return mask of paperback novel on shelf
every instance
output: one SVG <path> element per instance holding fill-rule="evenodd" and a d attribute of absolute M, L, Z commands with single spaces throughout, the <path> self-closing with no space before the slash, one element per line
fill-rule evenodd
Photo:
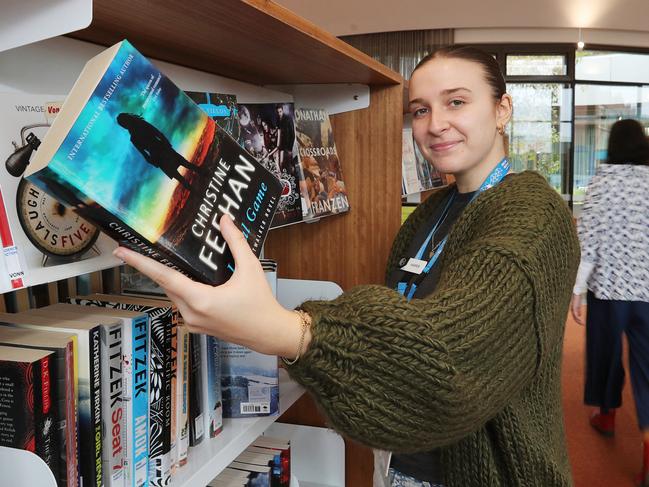
<path fill-rule="evenodd" d="M 185 326 L 179 326 L 177 334 L 177 347 L 178 363 L 177 365 L 178 377 L 176 384 L 177 408 L 177 416 L 176 437 L 178 453 L 177 463 L 179 467 L 187 464 L 189 441 L 189 341 L 190 339 L 189 332 Z"/>
<path fill-rule="evenodd" d="M 147 313 L 150 321 L 149 379 L 149 485 L 160 487 L 167 486 L 170 480 L 171 464 L 170 454 L 171 444 L 171 338 L 173 322 L 172 313 L 177 312 L 171 304 L 158 301 L 120 295 L 94 294 L 86 296 L 78 296 L 69 300 L 73 303 L 94 306 L 141 312 Z"/>
<path fill-rule="evenodd" d="M 36 154 L 34 147 L 42 140 L 59 112 L 65 95 L 18 93 L 0 93 L 0 244 L 4 262 L 0 269 L 0 293 L 35 284 L 54 281 L 114 265 L 118 261 L 110 254 L 115 247 L 114 242 L 95 227 L 58 201 L 23 178 L 24 171 Z"/>
<path fill-rule="evenodd" d="M 148 444 L 147 434 L 148 410 L 147 350 L 148 317 L 145 313 L 65 303 L 59 303 L 37 309 L 44 314 L 48 313 L 66 319 L 79 319 L 103 323 L 101 336 L 104 353 L 102 359 L 102 397 L 104 442 L 105 476 L 107 485 L 125 485 L 129 487 L 141 487 L 147 484 L 148 458 L 147 454 Z"/>
<path fill-rule="evenodd" d="M 73 487 L 78 485 L 78 431 L 77 396 L 75 376 L 76 356 L 75 338 L 70 333 L 19 329 L 0 324 L 0 345 L 49 350 L 53 352 L 51 364 L 56 384 L 56 390 L 57 402 L 52 404 L 56 423 L 55 428 L 58 437 L 57 450 L 59 461 L 59 471 L 57 477 L 59 487 Z"/>
<path fill-rule="evenodd" d="M 282 187 L 276 214 L 272 222 L 271 228 L 284 226 L 302 221 L 302 211 L 299 187 L 300 169 L 295 132 L 294 107 L 293 103 L 247 103 L 238 105 L 238 111 L 241 134 L 240 138 L 245 149 L 280 180 Z"/>
<path fill-rule="evenodd" d="M 237 99 L 236 95 L 210 92 L 186 91 L 185 93 L 210 117 L 236 140 L 239 141 L 240 135 L 240 128 L 238 116 Z"/>
<path fill-rule="evenodd" d="M 189 409 L 188 413 L 189 419 L 189 445 L 193 447 L 198 445 L 205 439 L 205 417 L 204 402 L 203 398 L 206 393 L 203 386 L 202 345 L 202 339 L 200 334 L 189 333 Z"/>
<path fill-rule="evenodd" d="M 202 358 L 204 395 L 204 409 L 206 412 L 206 431 L 210 438 L 214 438 L 222 432 L 223 426 L 223 409 L 221 379 L 221 341 L 215 337 L 207 335 L 201 335 L 202 341 L 202 350 L 203 354 Z"/>
<path fill-rule="evenodd" d="M 220 232 L 219 219 L 224 214 L 228 214 L 244 234 L 253 252 L 259 254 L 279 200 L 282 186 L 275 176 L 249 154 L 222 128 L 125 39 L 102 52 L 87 63 L 37 150 L 24 175 L 32 182 L 73 208 L 119 242 L 199 280 L 211 284 L 222 284 L 233 273 L 233 258 Z"/>
<path fill-rule="evenodd" d="M 53 405 L 56 400 L 56 390 L 51 363 L 53 352 L 45 350 L 0 346 L 0 446 L 8 446 L 34 452 L 44 461 L 54 474 L 58 476 L 58 453 L 55 448 L 57 444 L 53 413 Z"/>
<path fill-rule="evenodd" d="M 263 416 L 270 416 L 279 414 L 279 373 L 277 356 L 263 354 L 237 344 L 221 341 L 219 346 L 221 367 L 221 393 L 223 405 L 223 418 L 233 418 Z M 262 259 L 262 267 L 275 297 L 277 288 L 277 263 L 269 259 Z"/>
<path fill-rule="evenodd" d="M 101 437 L 101 367 L 101 326 L 92 322 L 83 322 L 35 315 L 29 311 L 17 313 L 0 313 L 0 322 L 20 328 L 47 331 L 57 331 L 69 333 L 76 336 L 78 365 L 76 370 L 78 390 L 79 442 L 79 457 L 78 462 L 81 479 L 84 486 L 92 486 L 101 487 L 103 482 L 102 467 L 102 443 L 94 440 Z"/>
<path fill-rule="evenodd" d="M 301 168 L 304 177 L 301 183 L 304 202 L 303 215 L 305 219 L 318 218 L 349 211 L 349 202 L 343 177 L 341 165 L 334 140 L 333 132 L 328 113 L 323 109 L 298 108 L 295 112 L 295 122 Z"/>

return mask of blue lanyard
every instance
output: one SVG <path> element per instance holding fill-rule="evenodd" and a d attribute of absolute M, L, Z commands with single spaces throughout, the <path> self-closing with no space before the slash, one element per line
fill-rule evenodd
<path fill-rule="evenodd" d="M 503 158 L 497 166 L 492 171 L 472 197 L 470 203 L 481 193 L 500 183 L 508 173 L 511 166 L 507 159 Z M 439 219 L 435 224 L 416 255 L 416 259 L 421 260 L 425 251 L 433 236 L 446 217 L 451 206 L 455 196 L 455 192 L 453 192 L 446 205 Z M 434 253 L 422 271 L 422 278 L 426 276 L 438 260 L 444 248 L 448 238 L 448 233 L 438 245 Z M 406 282 L 399 282 L 396 290 L 410 301 L 415 294 L 417 287 L 416 283 L 413 283 L 409 289 Z"/>

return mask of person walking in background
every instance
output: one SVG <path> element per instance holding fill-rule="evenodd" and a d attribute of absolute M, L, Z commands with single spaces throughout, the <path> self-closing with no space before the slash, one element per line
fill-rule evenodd
<path fill-rule="evenodd" d="M 582 295 L 587 292 L 586 341 L 586 374 L 584 400 L 585 404 L 600 407 L 590 418 L 591 426 L 605 436 L 613 436 L 615 429 L 615 412 L 621 405 L 625 373 L 622 360 L 622 334 L 626 333 L 629 345 L 629 364 L 639 426 L 643 433 L 644 452 L 642 470 L 635 480 L 638 485 L 649 487 L 649 164 L 649 143 L 642 127 L 636 120 L 620 120 L 612 126 L 608 144 L 608 157 L 591 180 L 578 225 L 582 256 L 573 293 L 571 311 L 577 323 L 584 325 Z"/>

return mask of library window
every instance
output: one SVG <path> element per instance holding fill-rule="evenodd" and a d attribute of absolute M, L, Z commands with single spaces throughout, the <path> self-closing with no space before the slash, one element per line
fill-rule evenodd
<path fill-rule="evenodd" d="M 637 119 L 649 133 L 649 51 L 627 52 L 606 46 L 595 46 L 579 52 L 572 43 L 549 45 L 499 45 L 479 46 L 496 56 L 502 70 L 506 75 L 507 89 L 514 99 L 514 112 L 507 134 L 511 161 L 515 170 L 535 170 L 543 174 L 551 185 L 570 203 L 576 216 L 580 213 L 588 184 L 602 162 L 606 161 L 608 137 L 612 124 L 623 118 Z"/>
<path fill-rule="evenodd" d="M 507 55 L 506 64 L 506 72 L 508 76 L 559 76 L 567 74 L 567 65 L 566 56 L 562 55 Z"/>

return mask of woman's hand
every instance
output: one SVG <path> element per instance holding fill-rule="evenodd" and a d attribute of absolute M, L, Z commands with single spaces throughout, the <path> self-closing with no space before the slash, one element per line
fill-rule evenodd
<path fill-rule="evenodd" d="M 584 321 L 581 295 L 573 294 L 571 302 L 571 309 L 572 315 L 576 322 L 580 325 L 584 326 Z"/>
<path fill-rule="evenodd" d="M 275 299 L 259 261 L 250 248 L 245 238 L 229 217 L 224 215 L 220 221 L 221 232 L 233 255 L 235 262 L 235 272 L 225 284 L 215 287 L 199 283 L 166 266 L 140 254 L 122 247 L 115 250 L 114 255 L 149 277 L 161 286 L 177 307 L 192 332 L 209 334 L 226 341 L 236 343 L 262 353 L 292 358 L 296 355 L 302 331 L 300 318 L 297 314 L 282 307 Z M 303 351 L 307 348 L 310 336 L 307 330 Z"/>

